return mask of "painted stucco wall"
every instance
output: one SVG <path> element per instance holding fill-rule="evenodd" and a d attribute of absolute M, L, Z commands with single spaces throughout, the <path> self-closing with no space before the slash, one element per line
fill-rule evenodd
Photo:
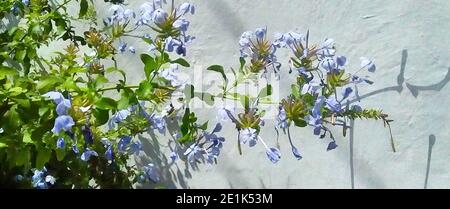
<path fill-rule="evenodd" d="M 309 29 L 311 40 L 318 43 L 327 37 L 335 39 L 339 54 L 346 55 L 350 62 L 349 69 L 358 69 L 360 56 L 365 56 L 375 59 L 377 72 L 371 76 L 375 84 L 359 88 L 362 99 L 361 104 L 366 107 L 381 108 L 393 119 L 392 128 L 397 152 L 393 153 L 390 146 L 388 130 L 381 121 L 357 120 L 354 125 L 354 132 L 343 138 L 339 129 L 334 130 L 339 148 L 326 152 L 327 140 L 318 138 L 312 134 L 311 128 L 292 128 L 291 132 L 295 143 L 303 155 L 303 160 L 297 161 L 291 154 L 287 136 L 281 133 L 279 140 L 282 156 L 280 162 L 274 165 L 266 158 L 264 150 L 260 144 L 253 148 L 245 147 L 240 157 L 236 146 L 237 134 L 232 124 L 226 123 L 221 134 L 227 139 L 217 165 L 200 164 L 192 167 L 179 160 L 175 165 L 170 165 L 169 150 L 166 137 L 152 138 L 142 137 L 145 152 L 152 160 L 143 157 L 137 161 L 156 163 L 161 170 L 162 179 L 169 187 L 184 188 L 353 188 L 393 188 L 450 188 L 450 83 L 450 1 L 444 0 L 436 1 L 406 0 L 393 1 L 369 0 L 327 0 L 279 0 L 275 1 L 263 0 L 252 1 L 234 0 L 200 0 L 193 2 L 196 6 L 196 14 L 190 18 L 191 22 L 189 32 L 197 38 L 188 48 L 187 59 L 193 63 L 193 67 L 184 71 L 192 70 L 197 79 L 215 75 L 215 83 L 210 79 L 203 82 L 203 86 L 217 85 L 221 79 L 216 74 L 206 73 L 204 68 L 213 64 L 220 64 L 226 67 L 238 67 L 238 40 L 243 31 L 267 26 L 269 33 L 294 31 L 304 33 Z M 123 55 L 119 61 L 130 77 L 131 82 L 140 80 L 143 75 L 142 65 L 137 55 Z M 286 63 L 282 69 L 281 84 L 274 84 L 276 91 L 285 96 L 293 79 L 293 75 L 288 74 Z M 271 145 L 276 145 L 276 133 L 273 128 L 273 121 L 268 120 L 261 136 Z M 216 122 L 215 109 L 193 107 L 201 119 Z M 146 50 L 141 41 L 128 40 L 141 52 Z M 144 0 L 132 0 L 128 6 L 137 10 Z M 277 54 L 281 61 L 285 61 L 289 50 L 282 50 Z M 99 14 L 105 16 L 106 6 Z"/>

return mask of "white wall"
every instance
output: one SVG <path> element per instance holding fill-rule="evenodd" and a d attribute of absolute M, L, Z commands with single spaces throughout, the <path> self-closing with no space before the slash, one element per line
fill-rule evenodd
<path fill-rule="evenodd" d="M 435 1 L 407 0 L 392 1 L 346 0 L 333 1 L 283 0 L 272 1 L 264 0 L 253 1 L 233 0 L 195 0 L 196 13 L 192 18 L 190 33 L 197 37 L 188 50 L 188 58 L 192 63 L 197 73 L 212 64 L 221 64 L 228 68 L 238 66 L 238 39 L 243 31 L 267 25 L 269 33 L 295 31 L 304 33 L 309 28 L 311 40 L 318 42 L 327 37 L 335 39 L 339 54 L 346 55 L 350 62 L 350 69 L 358 68 L 360 55 L 373 58 L 377 65 L 377 72 L 371 76 L 376 83 L 359 89 L 360 96 L 367 95 L 362 102 L 365 107 L 382 108 L 394 120 L 392 127 L 397 150 L 394 154 L 390 148 L 388 131 L 380 121 L 359 120 L 355 122 L 354 138 L 342 137 L 339 130 L 335 131 L 339 148 L 326 152 L 327 140 L 314 137 L 310 128 L 291 128 L 294 142 L 301 151 L 304 158 L 298 162 L 291 154 L 287 136 L 281 134 L 280 139 L 282 158 L 276 166 L 266 159 L 264 150 L 260 144 L 253 148 L 244 147 L 243 156 L 239 156 L 236 146 L 236 132 L 232 124 L 226 124 L 222 133 L 227 139 L 218 164 L 212 166 L 200 164 L 196 170 L 179 160 L 177 165 L 167 165 L 167 138 L 158 138 L 160 146 L 156 146 L 153 140 L 144 144 L 148 155 L 161 167 L 165 182 L 171 187 L 186 188 L 352 188 L 352 178 L 355 188 L 424 188 L 427 170 L 429 171 L 427 188 L 450 188 L 450 96 L 450 47 L 450 1 L 445 0 Z M 143 68 L 137 55 L 126 55 L 121 58 L 121 66 L 129 73 L 132 81 L 139 81 L 143 74 Z M 285 96 L 293 79 L 287 72 L 287 64 L 284 64 L 279 91 Z M 276 144 L 276 135 L 272 123 L 268 120 L 262 136 L 271 146 Z M 215 112 L 210 109 L 196 109 L 203 119 L 215 121 Z M 130 6 L 137 9 L 143 0 L 132 1 Z M 288 50 L 282 50 L 278 57 L 286 57 Z M 142 42 L 129 42 L 140 48 Z M 434 146 L 430 147 L 430 139 L 435 139 Z M 165 157 L 157 153 L 160 148 Z"/>

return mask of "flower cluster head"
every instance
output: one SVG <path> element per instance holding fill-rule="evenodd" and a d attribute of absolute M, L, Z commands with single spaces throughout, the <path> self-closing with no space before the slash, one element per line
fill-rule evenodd
<path fill-rule="evenodd" d="M 186 56 L 186 44 L 191 42 L 195 37 L 186 34 L 190 23 L 186 18 L 186 14 L 195 14 L 195 8 L 193 4 L 185 2 L 178 6 L 178 7 L 174 5 L 173 0 L 169 10 L 164 9 L 165 0 L 155 0 L 152 2 L 147 2 L 141 5 L 140 10 L 140 16 L 136 23 L 136 27 L 144 26 L 148 26 L 158 33 L 156 37 L 156 44 L 161 45 L 169 52 L 175 52 L 180 55 Z"/>
<path fill-rule="evenodd" d="M 277 60 L 275 53 L 279 45 L 274 41 L 270 41 L 267 37 L 267 28 L 257 28 L 254 32 L 250 31 L 247 31 L 242 34 L 239 41 L 241 58 L 250 58 L 250 63 L 247 67 L 248 70 L 253 73 L 257 73 L 262 71 L 266 73 L 268 68 L 271 67 L 277 76 L 281 65 Z"/>
<path fill-rule="evenodd" d="M 32 183 L 33 187 L 40 189 L 47 189 L 51 186 L 55 184 L 56 180 L 55 178 L 47 173 L 47 169 L 45 167 L 41 170 L 35 169 L 32 178 Z"/>

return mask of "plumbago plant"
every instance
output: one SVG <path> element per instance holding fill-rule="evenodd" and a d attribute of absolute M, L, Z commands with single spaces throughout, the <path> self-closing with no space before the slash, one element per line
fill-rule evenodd
<path fill-rule="evenodd" d="M 315 134 L 324 139 L 328 134 L 330 141 L 327 151 L 338 147 L 328 126 L 342 126 L 344 136 L 349 127 L 346 122 L 357 118 L 380 119 L 389 127 L 390 121 L 382 111 L 362 108 L 349 99 L 356 85 L 373 82 L 361 75 L 366 70 L 373 72 L 376 66 L 369 59 L 361 58 L 361 69 L 351 74 L 345 71 L 346 60 L 345 56 L 336 56 L 333 40 L 329 39 L 318 45 L 308 44 L 309 36 L 295 33 L 276 34 L 274 40 L 269 40 L 266 28 L 259 28 L 253 32 L 244 32 L 239 41 L 241 55 L 239 70 L 230 69 L 235 77 L 233 81 L 227 77 L 223 67 L 219 65 L 212 65 L 206 69 L 219 73 L 223 79 L 222 92 L 217 94 L 195 91 L 193 85 L 180 78 L 179 70 L 188 71 L 190 64 L 183 58 L 187 53 L 187 47 L 195 38 L 188 34 L 189 15 L 195 14 L 195 6 L 189 3 L 176 4 L 162 0 L 154 0 L 143 4 L 135 12 L 120 1 L 105 1 L 111 3 L 108 18 L 97 20 L 94 2 L 89 0 L 70 1 L 32 0 L 5 0 L 0 3 L 0 181 L 1 187 L 34 188 L 132 188 L 138 183 L 150 182 L 161 188 L 158 167 L 152 163 L 142 166 L 136 164 L 135 159 L 143 149 L 138 135 L 149 133 L 167 134 L 167 121 L 178 123 L 176 135 L 159 140 L 174 140 L 183 155 L 178 157 L 177 151 L 168 154 L 172 161 L 185 160 L 191 163 L 216 163 L 225 139 L 219 136 L 222 128 L 221 123 L 216 123 L 213 128 L 208 128 L 208 121 L 199 122 L 195 113 L 189 108 L 192 98 L 197 97 L 211 106 L 217 98 L 242 102 L 244 112 L 238 113 L 231 108 L 219 108 L 217 114 L 222 121 L 230 121 L 236 125 L 238 149 L 241 153 L 241 144 L 248 144 L 251 148 L 259 142 L 265 147 L 268 159 L 274 163 L 278 162 L 281 155 L 278 149 L 270 146 L 258 135 L 264 124 L 263 118 L 265 111 L 261 104 L 280 104 L 275 127 L 277 135 L 280 129 L 287 132 L 293 155 L 298 159 L 303 158 L 291 138 L 289 130 L 291 126 L 303 127 L 311 126 Z M 269 81 L 256 97 L 235 92 L 237 87 L 272 73 L 278 76 L 282 66 L 277 60 L 276 51 L 281 48 L 288 48 L 293 52 L 289 62 L 289 73 L 296 73 L 296 82 L 291 86 L 292 92 L 288 97 L 279 101 L 271 101 L 272 87 Z M 137 83 L 127 81 L 126 71 L 120 69 L 116 59 L 123 54 L 137 54 L 138 50 L 126 43 L 126 38 L 136 38 L 148 46 L 148 50 L 139 54 L 145 79 Z M 40 49 L 56 41 L 65 43 L 65 48 L 50 56 L 42 56 Z M 76 14 L 71 14 L 66 7 L 75 3 L 80 6 Z M 73 26 L 74 22 L 86 26 L 87 30 L 82 32 Z"/>

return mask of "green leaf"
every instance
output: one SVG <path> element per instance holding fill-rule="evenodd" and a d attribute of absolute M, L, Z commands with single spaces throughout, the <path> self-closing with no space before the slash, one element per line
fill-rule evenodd
<path fill-rule="evenodd" d="M 157 68 L 157 64 L 154 58 L 147 54 L 141 54 L 141 60 L 144 64 L 145 65 L 144 70 L 146 78 L 149 79 L 152 72 L 156 70 Z"/>
<path fill-rule="evenodd" d="M 56 154 L 56 157 L 58 161 L 60 161 L 64 160 L 65 154 L 66 156 L 66 151 L 63 149 L 57 149 L 55 150 Z"/>
<path fill-rule="evenodd" d="M 15 57 L 16 60 L 19 61 L 23 61 L 26 56 L 27 52 L 26 50 L 16 50 Z"/>
<path fill-rule="evenodd" d="M 51 151 L 44 147 L 41 147 L 38 151 L 38 153 L 36 159 L 36 166 L 34 166 L 38 169 L 42 169 L 44 166 L 49 160 L 51 156 Z"/>
<path fill-rule="evenodd" d="M 80 7 L 79 16 L 80 18 L 86 15 L 88 8 L 88 4 L 87 0 L 81 0 L 80 3 Z"/>
<path fill-rule="evenodd" d="M 0 148 L 4 148 L 8 147 L 8 145 L 2 142 L 0 142 Z"/>
<path fill-rule="evenodd" d="M 180 128 L 181 130 L 182 135 L 184 136 L 188 134 L 189 130 L 189 126 L 190 122 L 189 117 L 190 113 L 190 109 L 186 107 L 185 112 L 182 119 L 182 124 Z"/>
<path fill-rule="evenodd" d="M 7 76 L 16 75 L 17 73 L 17 71 L 13 68 L 5 66 L 0 66 L 0 79 L 2 79 Z"/>
<path fill-rule="evenodd" d="M 207 70 L 212 71 L 213 71 L 217 72 L 221 74 L 223 79 L 227 82 L 228 81 L 226 76 L 224 72 L 224 68 L 222 66 L 218 65 L 213 65 L 209 67 L 208 66 Z"/>
<path fill-rule="evenodd" d="M 191 141 L 191 136 L 189 135 L 185 135 L 181 137 L 177 140 L 181 143 L 185 143 Z"/>
<path fill-rule="evenodd" d="M 139 84 L 139 88 L 136 90 L 136 94 L 141 98 L 149 98 L 151 96 L 153 88 L 150 82 L 149 82 L 145 80 Z"/>
<path fill-rule="evenodd" d="M 306 127 L 307 125 L 306 121 L 302 119 L 298 118 L 294 120 L 294 124 L 298 127 Z"/>
<path fill-rule="evenodd" d="M 298 85 L 292 84 L 291 87 L 292 95 L 296 98 L 300 98 L 300 89 Z"/>
<path fill-rule="evenodd" d="M 95 124 L 99 126 L 104 124 L 108 122 L 109 116 L 109 112 L 108 110 L 98 109 L 100 108 L 96 108 L 93 110 L 93 114 L 95 118 Z"/>
<path fill-rule="evenodd" d="M 29 129 L 26 129 L 24 133 L 22 141 L 24 141 L 22 142 L 28 144 L 32 143 L 30 144 L 34 143 L 34 142 L 31 137 L 31 131 L 30 133 Z"/>
<path fill-rule="evenodd" d="M 260 98 L 272 95 L 272 87 L 270 84 L 268 85 L 262 89 L 261 90 L 258 95 L 259 99 Z"/>
<path fill-rule="evenodd" d="M 144 37 L 141 39 L 145 41 L 143 42 L 149 43 L 147 44 L 151 45 L 153 44 L 153 40 L 149 38 L 145 37 Z"/>
<path fill-rule="evenodd" d="M 249 97 L 245 95 L 241 95 L 240 97 L 240 101 L 243 106 L 244 106 L 245 110 L 248 110 L 250 106 L 250 99 Z"/>
<path fill-rule="evenodd" d="M 244 58 L 242 57 L 241 56 L 239 60 L 240 62 L 240 72 L 242 72 L 246 62 Z"/>
<path fill-rule="evenodd" d="M 208 127 L 208 121 L 207 121 L 200 126 L 197 128 L 204 130 L 205 131 Z"/>
<path fill-rule="evenodd" d="M 172 61 L 169 63 L 175 63 L 179 64 L 184 67 L 190 67 L 190 65 L 186 60 L 182 58 L 178 58 L 178 59 Z"/>
<path fill-rule="evenodd" d="M 15 157 L 15 160 L 16 166 L 20 166 L 25 165 L 30 162 L 30 153 L 29 148 L 25 147 L 26 148 L 21 148 L 18 152 Z"/>
<path fill-rule="evenodd" d="M 102 97 L 102 98 L 98 100 L 95 104 L 97 108 L 105 110 L 115 110 L 117 107 L 117 102 L 113 99 L 106 97 Z"/>
<path fill-rule="evenodd" d="M 58 77 L 51 76 L 39 81 L 36 88 L 42 93 L 46 93 L 47 92 L 51 89 L 54 89 L 54 85 L 55 86 L 58 84 L 62 83 L 62 79 Z"/>

